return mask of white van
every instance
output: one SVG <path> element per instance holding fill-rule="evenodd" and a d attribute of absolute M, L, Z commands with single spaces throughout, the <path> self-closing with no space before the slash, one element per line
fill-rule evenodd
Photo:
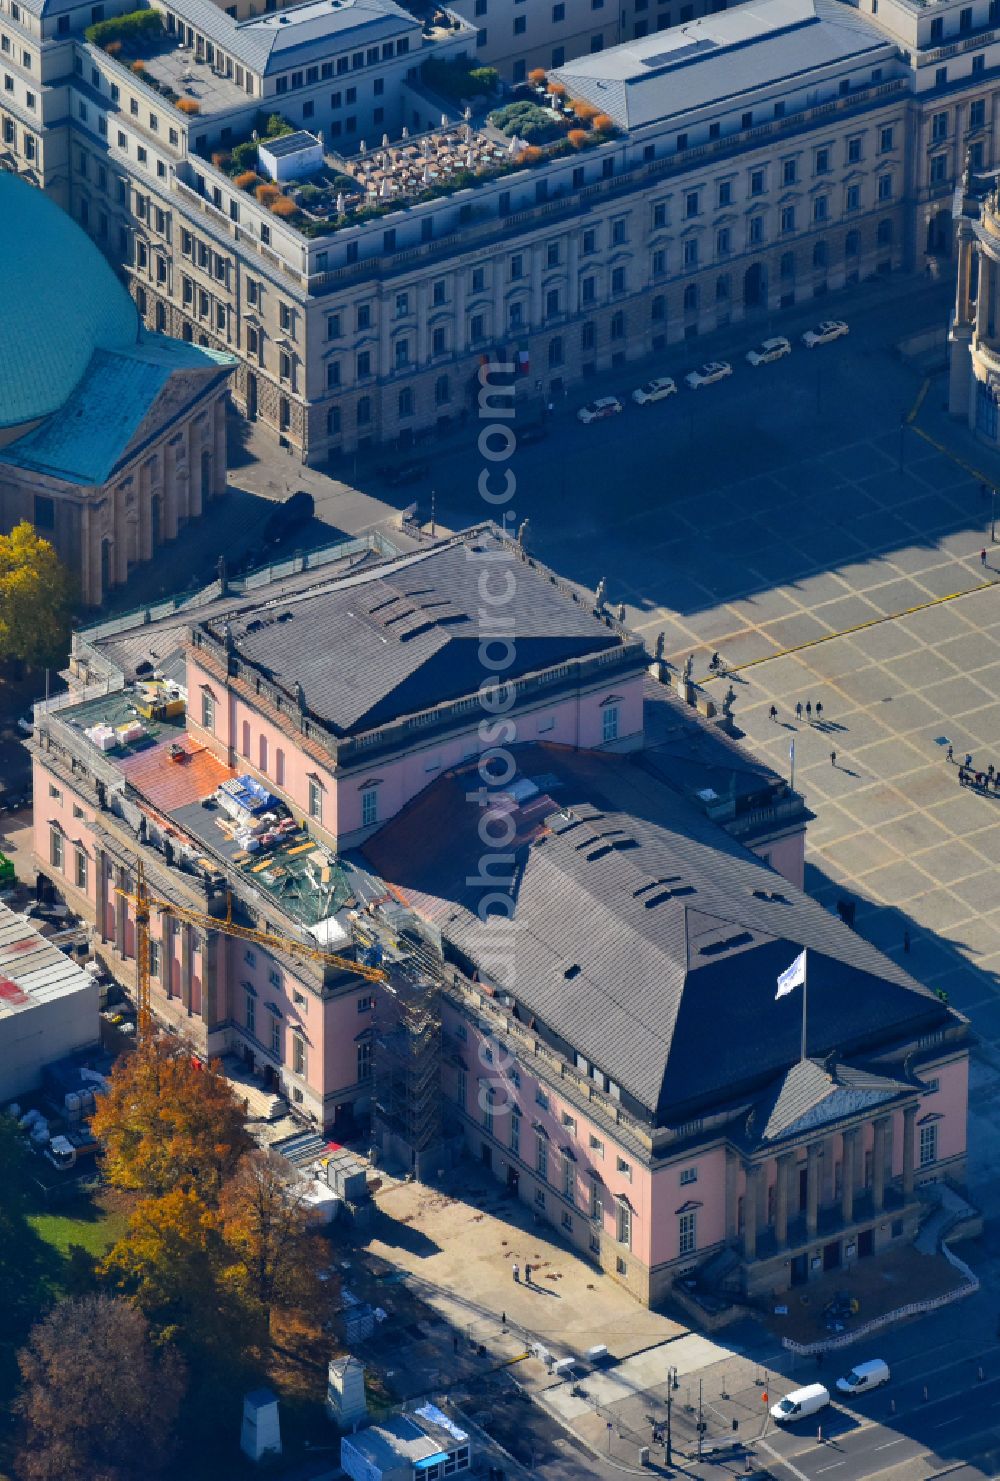
<path fill-rule="evenodd" d="M 875 1359 L 856 1364 L 847 1375 L 837 1380 L 836 1387 L 839 1392 L 852 1395 L 866 1392 L 888 1382 L 891 1376 L 888 1365 L 882 1360 Z"/>
<path fill-rule="evenodd" d="M 830 1404 L 830 1394 L 822 1384 L 813 1384 L 791 1392 L 770 1409 L 771 1417 L 778 1423 L 793 1422 L 813 1414 Z"/>

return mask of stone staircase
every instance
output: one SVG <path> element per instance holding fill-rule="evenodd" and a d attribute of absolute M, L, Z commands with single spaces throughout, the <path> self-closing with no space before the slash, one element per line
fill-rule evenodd
<path fill-rule="evenodd" d="M 271 1122 L 284 1115 L 287 1110 L 287 1103 L 281 1095 L 266 1089 L 254 1075 L 249 1072 L 241 1060 L 236 1055 L 227 1055 L 222 1060 L 221 1073 L 230 1084 L 238 1098 L 246 1102 L 248 1119 Z"/>
<path fill-rule="evenodd" d="M 941 1252 L 946 1237 L 951 1233 L 976 1234 L 981 1226 L 981 1214 L 954 1189 L 946 1183 L 930 1183 L 918 1189 L 920 1199 L 930 1208 L 921 1225 L 913 1247 L 921 1253 L 932 1255 Z"/>

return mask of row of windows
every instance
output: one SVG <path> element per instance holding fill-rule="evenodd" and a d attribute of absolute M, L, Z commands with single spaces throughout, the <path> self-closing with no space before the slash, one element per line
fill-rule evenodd
<path fill-rule="evenodd" d="M 73 847 L 73 868 L 72 877 L 75 887 L 84 892 L 88 890 L 89 874 L 89 857 L 80 844 Z M 50 828 L 50 865 L 65 874 L 67 863 L 67 854 L 66 841 L 61 830 L 54 826 Z"/>
<path fill-rule="evenodd" d="M 314 85 L 337 76 L 375 66 L 396 56 L 408 55 L 410 47 L 409 38 L 404 37 L 365 49 L 333 60 L 278 76 L 275 80 L 276 93 L 283 93 Z"/>
<path fill-rule="evenodd" d="M 471 346 L 487 342 L 489 336 L 487 315 L 475 314 L 470 317 L 468 339 Z M 529 327 L 524 302 L 517 301 L 508 305 L 507 331 L 516 333 Z M 361 350 L 355 357 L 356 383 L 362 383 L 375 375 L 373 351 Z M 394 345 L 394 370 L 404 371 L 413 365 L 409 338 L 399 338 Z M 582 309 L 597 305 L 597 278 L 588 275 L 580 281 L 579 305 Z M 700 267 L 699 240 L 692 237 L 683 244 L 683 268 L 691 270 Z M 545 319 L 556 318 L 565 311 L 560 290 L 554 289 L 546 293 L 544 311 Z M 719 260 L 731 255 L 734 250 L 730 228 L 721 228 L 716 234 L 716 254 Z M 431 358 L 448 353 L 448 330 L 440 326 L 432 332 Z M 765 242 L 764 217 L 754 217 L 749 221 L 748 246 L 759 246 Z M 628 292 L 625 268 L 615 268 L 610 275 L 610 294 L 612 298 Z M 657 278 L 667 275 L 667 254 L 662 248 L 651 255 L 652 277 Z M 327 390 L 336 390 L 342 383 L 341 364 L 335 360 L 327 363 Z M 564 364 L 562 338 L 550 342 L 548 357 L 550 369 Z M 785 207 L 781 214 L 781 233 L 792 233 L 796 228 L 795 207 Z M 829 220 L 824 196 L 813 202 L 813 223 L 821 223 Z M 861 243 L 860 234 L 855 231 L 847 234 L 845 251 L 847 256 L 859 255 Z M 886 219 L 878 227 L 878 244 L 884 246 L 892 243 L 892 223 Z M 813 266 L 820 267 L 827 265 L 827 247 L 818 243 Z M 400 416 L 412 415 L 412 406 L 409 391 L 401 393 Z M 448 400 L 447 377 L 437 383 L 443 390 L 436 399 L 439 406 Z M 625 336 L 624 316 L 616 316 L 621 326 L 617 335 L 612 327 L 612 337 Z M 848 209 L 860 209 L 860 203 L 855 201 Z"/>
<path fill-rule="evenodd" d="M 3 87 L 5 94 L 13 96 L 16 91 L 15 79 L 9 74 L 3 73 Z M 37 105 L 37 98 L 34 92 L 27 90 L 24 96 L 24 101 L 26 108 L 30 111 L 36 111 Z"/>
<path fill-rule="evenodd" d="M 686 192 L 684 199 L 684 220 L 692 220 L 702 214 L 704 203 L 704 193 L 700 188 Z M 880 201 L 891 199 L 894 191 L 892 172 L 886 171 L 877 176 L 877 196 Z M 731 181 L 719 181 L 717 189 L 717 208 L 724 208 L 733 204 Z M 763 182 L 764 170 L 751 172 L 751 196 L 762 195 L 766 190 Z M 784 175 L 783 184 L 787 186 L 797 183 L 796 160 L 787 160 L 783 166 Z M 860 204 L 860 182 L 847 186 L 848 209 L 857 209 Z M 660 208 L 654 209 L 654 226 L 666 226 L 665 207 L 662 216 L 657 214 Z M 828 195 L 817 196 L 816 201 L 828 201 Z M 824 166 L 817 174 L 828 173 L 829 166 Z M 828 153 L 824 150 L 816 153 Z"/>
<path fill-rule="evenodd" d="M 36 138 L 28 130 L 24 130 L 21 139 L 21 147 L 20 151 L 27 162 L 35 162 L 38 158 L 38 151 Z M 2 122 L 2 138 L 5 145 L 17 149 L 18 145 L 17 129 L 14 120 L 4 114 Z"/>

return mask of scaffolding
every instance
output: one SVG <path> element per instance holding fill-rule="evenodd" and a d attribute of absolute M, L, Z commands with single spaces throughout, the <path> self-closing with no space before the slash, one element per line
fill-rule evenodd
<path fill-rule="evenodd" d="M 441 1116 L 441 1020 L 438 983 L 416 962 L 410 962 L 379 989 L 373 1030 L 372 1093 L 373 1139 L 388 1165 L 401 1163 L 416 1179 L 432 1178 L 441 1164 L 442 1121 Z"/>

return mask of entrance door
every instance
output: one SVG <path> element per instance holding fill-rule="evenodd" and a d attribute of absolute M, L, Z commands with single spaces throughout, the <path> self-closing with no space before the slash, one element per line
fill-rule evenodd
<path fill-rule="evenodd" d="M 506 1179 L 507 1187 L 512 1193 L 516 1193 L 518 1189 L 519 1179 L 519 1173 L 518 1169 L 512 1166 L 508 1165 Z"/>
<path fill-rule="evenodd" d="M 824 1246 L 823 1253 L 823 1268 L 825 1272 L 839 1268 L 841 1261 L 841 1246 L 839 1241 L 833 1241 Z"/>
<path fill-rule="evenodd" d="M 804 1253 L 793 1257 L 790 1267 L 790 1283 L 792 1287 L 806 1284 L 808 1277 L 808 1255 Z"/>
<path fill-rule="evenodd" d="M 744 304 L 747 309 L 765 306 L 767 297 L 767 284 L 766 269 L 762 263 L 754 263 L 746 271 L 744 278 Z"/>
<path fill-rule="evenodd" d="M 481 1157 L 483 1165 L 488 1168 L 492 1168 L 492 1152 L 489 1144 L 483 1142 L 481 1145 Z"/>
<path fill-rule="evenodd" d="M 106 596 L 112 584 L 111 569 L 111 542 L 107 539 L 103 539 L 101 546 L 101 601 Z"/>
<path fill-rule="evenodd" d="M 874 1255 L 874 1230 L 870 1228 L 859 1233 L 857 1242 L 858 1256 L 860 1258 L 870 1257 Z"/>
<path fill-rule="evenodd" d="M 804 1165 L 800 1170 L 799 1175 L 799 1211 L 802 1212 L 806 1210 L 808 1197 L 808 1176 L 807 1169 Z"/>
<path fill-rule="evenodd" d="M 250 372 L 247 376 L 247 419 L 251 421 L 256 420 L 258 409 L 258 388 L 257 377 Z"/>

